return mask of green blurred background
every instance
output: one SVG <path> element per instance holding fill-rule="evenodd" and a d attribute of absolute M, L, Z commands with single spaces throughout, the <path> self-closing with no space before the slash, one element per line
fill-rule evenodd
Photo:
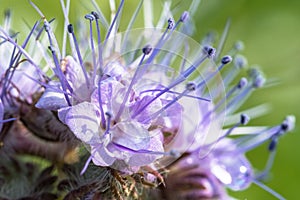
<path fill-rule="evenodd" d="M 259 64 L 268 78 L 275 78 L 279 80 L 280 84 L 267 88 L 256 91 L 245 104 L 244 108 L 246 108 L 263 103 L 270 103 L 272 107 L 271 113 L 251 121 L 251 125 L 274 125 L 280 123 L 287 114 L 294 114 L 300 120 L 300 73 L 300 0 L 294 0 L 284 1 L 280 0 L 202 0 L 199 8 L 194 17 L 197 29 L 193 37 L 198 41 L 209 31 L 213 31 L 221 33 L 228 18 L 231 17 L 231 26 L 225 50 L 231 47 L 234 42 L 241 39 L 245 45 L 245 49 L 243 53 L 248 59 L 249 65 L 255 64 Z M 299 195 L 300 165 L 300 151 L 296 148 L 300 146 L 300 129 L 297 125 L 294 132 L 285 136 L 280 140 L 276 159 L 267 185 L 288 199 L 298 199 Z M 13 25 L 14 29 L 21 32 L 19 36 L 24 37 L 28 30 L 26 23 L 32 25 L 39 17 L 35 10 L 31 7 L 27 0 L 0 0 L 0 10 L 2 14 L 6 8 L 11 8 L 13 12 Z M 45 1 L 39 0 L 34 1 L 48 18 L 48 19 L 55 18 L 58 24 L 57 35 L 62 35 L 63 17 L 58 0 Z M 236 193 L 232 193 L 237 199 L 276 199 L 256 186 L 252 186 L 248 190 Z M 263 145 L 250 153 L 248 155 L 255 167 L 259 169 L 263 168 L 268 155 L 266 150 L 267 146 Z M 81 14 L 83 20 L 83 14 L 88 13 L 91 6 L 84 1 L 73 0 L 71 4 L 71 21 L 75 22 L 75 18 Z M 128 21 L 138 0 L 130 0 L 125 3 L 122 21 Z M 155 16 L 159 16 L 163 0 L 155 0 L 154 10 Z M 108 4 L 108 0 L 100 0 L 99 3 L 106 16 L 109 16 Z M 173 4 L 186 9 L 185 0 L 181 2 L 177 0 Z M 134 27 L 142 27 L 143 23 L 139 21 Z M 126 23 L 123 26 L 121 21 L 121 29 L 125 27 Z M 3 22 L 3 16 L 0 21 Z"/>

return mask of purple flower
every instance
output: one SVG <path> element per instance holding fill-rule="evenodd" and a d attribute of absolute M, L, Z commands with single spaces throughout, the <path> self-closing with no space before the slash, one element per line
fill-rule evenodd
<path fill-rule="evenodd" d="M 124 163 L 128 166 L 128 170 L 134 171 L 138 170 L 140 166 L 144 166 L 152 163 L 166 154 L 163 145 L 168 143 L 168 137 L 172 137 L 178 132 L 179 126 L 182 122 L 182 108 L 179 103 L 175 102 L 163 115 L 157 115 L 156 112 L 164 108 L 171 100 L 173 94 L 166 95 L 151 102 L 156 97 L 152 90 L 156 91 L 157 88 L 161 87 L 160 84 L 156 84 L 152 83 L 136 90 L 130 88 L 130 77 L 122 67 L 114 63 L 114 67 L 110 64 L 105 67 L 113 70 L 108 70 L 104 69 L 104 77 L 99 86 L 95 90 L 91 96 L 91 102 L 83 102 L 76 105 L 63 108 L 58 110 L 60 120 L 69 126 L 69 127 L 79 139 L 90 146 L 91 150 L 91 158 L 94 164 L 102 166 L 112 166 L 124 172 Z M 169 134 L 164 142 L 164 132 Z M 139 113 L 141 108 L 148 104 L 150 104 Z M 102 118 L 101 112 L 105 112 L 105 118 Z M 132 117 L 137 114 L 136 118 Z M 127 97 L 127 101 L 123 100 Z M 118 73 L 123 71 L 123 74 Z M 116 116 L 119 116 L 117 120 Z"/>
<path fill-rule="evenodd" d="M 60 49 L 50 22 L 44 17 L 44 31 L 39 31 L 36 24 L 22 46 L 16 44 L 5 28 L 1 28 L 1 38 L 5 40 L 3 45 L 10 45 L 9 55 L 13 55 L 7 67 L 0 62 L 2 77 L 1 81 L 2 101 L 8 102 L 11 96 L 33 105 L 34 95 L 41 92 L 40 88 L 45 88 L 42 95 L 35 105 L 37 109 L 54 111 L 58 118 L 82 143 L 91 153 L 81 173 L 86 171 L 91 161 L 97 166 L 113 168 L 126 175 L 141 172 L 157 171 L 165 169 L 170 170 L 165 177 L 166 188 L 161 190 L 160 194 L 167 198 L 196 199 L 214 198 L 229 199 L 225 187 L 236 191 L 246 189 L 252 182 L 261 186 L 260 181 L 266 176 L 272 164 L 279 137 L 294 128 L 295 118 L 289 115 L 280 125 L 269 128 L 263 127 L 239 127 L 247 124 L 250 118 L 246 114 L 236 113 L 242 104 L 253 91 L 264 86 L 265 78 L 258 69 L 250 69 L 248 78 L 243 77 L 239 81 L 234 82 L 238 74 L 247 64 L 246 58 L 238 54 L 242 49 L 241 43 L 237 43 L 224 57 L 220 56 L 224 40 L 220 41 L 217 50 L 210 45 L 215 44 L 210 35 L 204 39 L 201 45 L 188 36 L 193 30 L 192 16 L 198 4 L 196 0 L 191 3 L 192 13 L 184 11 L 176 22 L 173 18 L 168 1 L 164 3 L 165 10 L 155 27 L 151 10 L 152 1 L 145 1 L 144 13 L 145 29 L 132 30 L 132 26 L 139 13 L 142 3 L 137 7 L 125 32 L 118 32 L 124 1 L 122 0 L 117 10 L 111 0 L 112 16 L 111 23 L 107 22 L 99 8 L 95 5 L 96 12 L 85 15 L 87 26 L 82 25 L 78 28 L 69 23 L 67 6 L 61 1 L 65 17 L 64 38 Z M 270 140 L 269 148 L 270 156 L 266 169 L 256 174 L 244 153 Z M 37 45 L 41 50 L 42 58 L 31 58 L 31 53 L 25 50 L 27 42 L 32 34 L 36 36 Z M 254 108 L 254 113 L 264 111 L 265 107 Z M 1 126 L 3 121 L 2 102 L 0 106 Z M 227 22 L 222 39 L 226 36 L 229 24 Z M 50 66 L 41 69 L 37 62 Z M 23 55 L 26 59 L 26 65 L 18 56 Z M 44 39 L 40 39 L 41 34 L 48 38 L 47 45 Z M 268 191 L 281 198 L 278 194 L 263 186 Z M 227 137 L 233 135 L 240 135 L 232 140 Z M 49 46 L 49 51 L 45 51 L 45 45 Z M 0 56 L 7 56 L 5 50 Z M 72 51 L 67 51 L 67 43 Z M 29 83 L 24 86 L 19 81 Z M 17 48 L 18 54 L 13 53 Z M 162 179 L 160 173 L 157 178 Z"/>
<path fill-rule="evenodd" d="M 196 43 L 185 35 L 175 31 L 181 24 L 188 21 L 188 15 L 185 11 L 176 23 L 170 19 L 163 17 L 160 23 L 167 20 L 168 24 L 164 32 L 156 29 L 128 31 L 124 33 L 116 33 L 114 21 L 108 30 L 104 41 L 100 44 L 99 14 L 93 12 L 84 17 L 90 21 L 90 52 L 79 45 L 73 25 L 69 24 L 66 28 L 69 34 L 73 55 L 65 57 L 59 62 L 60 51 L 55 47 L 53 34 L 50 24 L 46 21 L 44 26 L 49 39 L 51 55 L 53 59 L 49 64 L 58 80 L 52 80 L 46 85 L 46 89 L 36 106 L 43 109 L 57 110 L 60 120 L 64 123 L 74 132 L 75 136 L 87 145 L 91 152 L 91 156 L 87 163 L 91 160 L 97 165 L 114 167 L 121 171 L 138 171 L 141 166 L 152 165 L 164 156 L 176 158 L 174 152 L 182 153 L 190 148 L 194 142 L 196 147 L 195 132 L 201 127 L 203 132 L 196 137 L 201 139 L 207 134 L 211 121 L 209 120 L 199 124 L 205 113 L 202 111 L 212 106 L 212 101 L 207 94 L 199 91 L 205 88 L 205 82 L 212 80 L 223 66 L 231 61 L 230 55 L 228 62 L 224 63 L 212 74 L 196 78 L 191 75 L 201 74 L 198 69 L 205 61 L 213 57 L 215 49 L 208 46 L 203 48 L 199 45 L 190 52 L 191 57 L 182 59 L 181 73 L 169 66 L 175 65 L 174 60 L 185 47 L 183 42 L 176 46 L 170 41 L 184 41 Z M 92 22 L 96 25 L 97 35 L 93 37 Z M 89 53 L 85 61 L 82 55 Z M 162 48 L 168 50 L 166 53 L 161 53 Z M 121 5 L 116 15 L 117 18 L 122 7 Z M 150 36 L 152 45 L 147 45 Z M 204 68 L 214 68 L 206 64 Z M 136 35 L 141 39 L 136 41 Z"/>
<path fill-rule="evenodd" d="M 90 161 L 99 166 L 111 167 L 123 172 L 130 173 L 137 172 L 147 165 L 157 169 L 172 164 L 180 154 L 189 153 L 186 159 L 199 161 L 198 169 L 208 177 L 212 177 L 214 185 L 217 189 L 217 196 L 226 197 L 226 193 L 221 189 L 225 186 L 233 190 L 241 190 L 246 188 L 253 182 L 259 180 L 253 172 L 251 165 L 244 154 L 251 149 L 269 139 L 276 142 L 280 132 L 287 132 L 281 128 L 262 130 L 252 128 L 247 133 L 251 134 L 257 132 L 261 134 L 250 139 L 247 135 L 234 140 L 227 140 L 226 137 L 240 131 L 238 126 L 247 124 L 248 119 L 247 115 L 241 115 L 241 119 L 234 122 L 232 128 L 223 131 L 222 124 L 225 119 L 236 111 L 254 89 L 262 87 L 265 81 L 264 77 L 260 71 L 255 69 L 251 71 L 249 79 L 243 78 L 232 86 L 232 81 L 240 69 L 246 65 L 245 57 L 233 54 L 220 58 L 220 53 L 210 46 L 211 42 L 205 38 L 202 47 L 187 36 L 175 30 L 187 32 L 189 21 L 187 12 L 184 12 L 177 22 L 170 18 L 162 17 L 158 23 L 159 28 L 164 21 L 168 23 L 165 30 L 154 29 L 140 30 L 128 30 L 123 33 L 118 33 L 116 22 L 119 18 L 124 2 L 122 1 L 111 24 L 107 30 L 105 39 L 101 44 L 100 36 L 99 21 L 105 21 L 101 14 L 94 12 L 85 16 L 89 23 L 89 34 L 90 52 L 85 49 L 88 42 L 78 43 L 75 30 L 72 24 L 67 26 L 70 38 L 73 55 L 63 59 L 61 71 L 58 63 L 57 52 L 54 47 L 50 48 L 55 66 L 54 72 L 60 81 L 51 82 L 36 106 L 47 109 L 58 110 L 59 119 L 71 129 L 77 138 L 86 144 L 91 154 L 82 172 L 86 170 Z M 221 71 L 225 66 L 229 65 L 233 59 L 233 66 L 227 70 L 222 83 Z M 51 43 L 51 26 L 45 22 L 45 27 Z M 237 52 L 241 50 L 240 45 L 235 45 L 233 50 Z M 96 35 L 93 35 L 93 22 L 96 27 Z M 148 22 L 145 16 L 147 24 L 153 27 L 152 19 Z M 288 122 L 290 128 L 293 120 L 289 117 Z M 83 59 L 83 54 L 88 54 L 85 59 Z M 180 28 L 181 22 L 186 24 Z M 223 85 L 228 88 L 226 93 Z"/>

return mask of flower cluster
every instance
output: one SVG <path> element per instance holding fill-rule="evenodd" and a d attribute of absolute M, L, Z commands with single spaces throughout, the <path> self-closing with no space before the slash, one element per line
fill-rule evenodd
<path fill-rule="evenodd" d="M 125 2 L 122 0 L 116 10 L 114 1 L 110 1 L 112 13 L 111 23 L 108 23 L 100 8 L 92 1 L 95 10 L 85 15 L 86 26 L 81 24 L 79 28 L 69 23 L 68 13 L 70 1 L 61 3 L 65 18 L 62 48 L 57 41 L 53 30 L 52 19 L 48 21 L 36 5 L 31 4 L 41 16 L 41 20 L 35 23 L 23 44 L 19 45 L 17 41 L 17 35 L 10 31 L 10 12 L 6 13 L 4 25 L 0 27 L 0 47 L 1 99 L 0 106 L 1 128 L 1 154 L 13 157 L 17 154 L 31 154 L 50 160 L 58 168 L 62 165 L 76 166 L 80 163 L 80 173 L 75 177 L 84 177 L 85 182 L 72 182 L 76 189 L 68 192 L 64 199 L 81 198 L 130 198 L 137 199 L 144 198 L 179 199 L 229 199 L 226 188 L 236 191 L 246 189 L 252 182 L 260 185 L 278 197 L 283 197 L 260 183 L 270 169 L 277 142 L 280 136 L 293 129 L 295 121 L 294 116 L 289 116 L 279 125 L 271 128 L 239 127 L 247 124 L 250 119 L 246 112 L 234 114 L 252 91 L 263 86 L 265 81 L 263 74 L 257 69 L 250 69 L 249 78 L 242 77 L 237 83 L 233 83 L 239 71 L 244 69 L 247 64 L 246 58 L 238 54 L 242 49 L 242 44 L 238 41 L 227 55 L 220 57 L 223 41 L 216 50 L 210 34 L 205 38 L 201 45 L 189 37 L 193 24 L 193 12 L 184 12 L 174 21 L 169 1 L 164 3 L 164 12 L 154 27 L 150 1 L 140 1 L 125 32 L 117 32 Z M 262 173 L 256 174 L 244 153 L 269 140 L 270 163 Z M 145 29 L 131 29 L 144 3 Z M 102 179 L 87 179 L 85 175 L 91 173 L 91 169 L 103 173 Z M 83 161 L 78 159 L 84 152 L 89 154 Z M 192 1 L 191 8 L 197 7 L 198 1 Z M 222 38 L 226 37 L 229 24 L 227 24 Z M 242 135 L 233 140 L 230 135 Z M 67 182 L 60 182 L 58 189 Z M 4 191 L 0 191 L 0 195 L 7 195 Z M 227 129 L 223 129 L 224 119 L 226 125 Z"/>

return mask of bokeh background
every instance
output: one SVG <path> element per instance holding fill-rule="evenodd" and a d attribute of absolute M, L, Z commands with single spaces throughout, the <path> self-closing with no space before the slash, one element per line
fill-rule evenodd
<path fill-rule="evenodd" d="M 232 19 L 228 38 L 226 43 L 225 50 L 231 47 L 235 41 L 240 40 L 244 42 L 245 46 L 243 53 L 247 58 L 250 66 L 256 64 L 260 65 L 267 78 L 276 79 L 279 84 L 273 86 L 268 88 L 258 90 L 252 95 L 243 108 L 247 108 L 264 103 L 269 103 L 273 110 L 267 115 L 252 120 L 250 125 L 274 125 L 280 123 L 287 114 L 294 114 L 300 122 L 300 14 L 299 10 L 300 6 L 300 0 L 291 0 L 287 1 L 277 0 L 202 0 L 201 4 L 194 17 L 196 28 L 193 38 L 199 41 L 209 30 L 221 34 L 228 18 Z M 266 184 L 288 199 L 299 199 L 300 161 L 300 129 L 299 122 L 294 131 L 282 138 L 279 143 L 276 159 L 270 175 L 269 180 Z M 30 5 L 27 0 L 0 0 L 0 13 L 4 13 L 4 10 L 10 8 L 13 13 L 13 27 L 20 32 L 20 38 L 24 37 L 28 31 L 28 27 L 26 24 L 32 25 L 40 17 L 37 13 Z M 62 36 L 63 16 L 60 7 L 59 0 L 44 1 L 38 0 L 34 1 L 49 19 L 56 18 L 57 30 L 58 39 Z M 232 193 L 237 199 L 276 199 L 265 191 L 256 186 L 252 186 L 245 191 Z M 254 165 L 258 170 L 263 168 L 268 155 L 267 146 L 264 145 L 249 153 L 248 156 Z M 71 0 L 71 21 L 81 17 L 84 21 L 83 14 L 88 13 L 90 7 L 87 1 Z M 138 0 L 130 0 L 125 2 L 125 7 L 123 13 L 122 21 L 128 21 L 133 12 Z M 159 16 L 162 8 L 163 0 L 154 0 L 154 8 L 155 16 Z M 98 2 L 107 17 L 109 17 L 108 0 L 99 0 Z M 173 4 L 181 10 L 188 8 L 185 4 L 189 1 L 182 1 L 176 0 Z M 142 27 L 143 23 L 140 21 L 136 23 L 135 27 Z M 0 15 L 0 22 L 2 22 L 4 15 Z M 121 24 L 120 28 L 125 28 Z"/>

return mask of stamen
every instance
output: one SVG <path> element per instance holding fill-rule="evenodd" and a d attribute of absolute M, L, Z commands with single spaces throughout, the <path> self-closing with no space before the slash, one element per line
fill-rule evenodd
<path fill-rule="evenodd" d="M 239 151 L 244 152 L 246 152 L 256 147 L 261 144 L 270 139 L 274 140 L 273 143 L 269 148 L 272 149 L 276 147 L 276 142 L 277 138 L 275 141 L 274 139 L 294 129 L 295 123 L 295 117 L 293 116 L 287 116 L 281 125 L 270 128 L 265 130 L 260 133 L 255 135 L 250 138 L 247 136 L 245 136 L 236 140 L 236 142 L 240 148 L 239 147 Z"/>
<path fill-rule="evenodd" d="M 245 125 L 249 122 L 250 118 L 249 116 L 245 114 L 241 114 L 240 119 L 240 121 L 231 127 L 231 128 L 227 130 L 225 134 L 224 133 L 221 137 L 220 136 L 216 142 L 213 143 L 216 143 L 223 139 L 231 134 L 234 129 L 241 125 Z"/>
<path fill-rule="evenodd" d="M 90 21 L 94 21 L 95 20 L 95 16 L 92 14 L 87 14 L 85 15 L 85 19 L 86 19 Z"/>
<path fill-rule="evenodd" d="M 35 40 L 39 40 L 45 28 L 44 29 L 44 25 L 42 28 L 38 29 L 37 28 L 37 33 L 35 39 Z M 51 24 L 55 19 L 54 18 L 50 20 L 49 21 L 48 23 Z"/>
<path fill-rule="evenodd" d="M 199 100 L 208 101 L 206 102 L 211 102 L 211 99 L 206 98 L 192 95 L 187 94 L 183 96 L 186 97 L 187 97 Z M 164 89 L 148 89 L 150 90 L 145 90 L 141 92 L 140 93 L 140 94 L 149 92 L 153 93 L 154 92 L 160 92 Z M 179 95 L 181 94 L 180 92 L 172 91 L 168 91 L 167 93 Z"/>
<path fill-rule="evenodd" d="M 168 24 L 167 29 L 169 29 L 169 30 L 173 29 L 174 25 L 174 20 L 171 18 L 168 19 Z"/>
<path fill-rule="evenodd" d="M 44 21 L 44 25 L 46 32 L 47 32 L 50 43 L 50 46 L 54 46 L 58 47 L 58 44 L 55 36 L 51 30 L 49 23 L 46 18 L 45 16 L 37 6 L 31 1 L 28 2 L 31 4 L 31 5 L 39 14 Z M 59 50 L 59 48 L 57 52 L 59 58 L 61 58 L 61 54 Z M 53 39 L 53 44 L 52 41 L 52 37 Z"/>
<path fill-rule="evenodd" d="M 270 143 L 268 147 L 268 149 L 270 152 L 266 165 L 263 171 L 257 175 L 256 176 L 256 180 L 260 180 L 267 176 L 269 173 L 273 165 L 275 158 L 276 153 L 276 149 L 278 142 L 278 140 L 279 136 L 287 132 L 292 130 L 294 127 L 295 122 L 295 118 L 292 116 L 287 116 L 286 118 L 280 126 L 280 130 L 270 138 Z"/>
<path fill-rule="evenodd" d="M 106 128 L 106 124 L 104 112 L 102 104 L 102 98 L 101 94 L 102 96 L 101 89 L 101 81 L 102 77 L 99 77 L 98 84 L 98 98 L 99 106 L 100 110 L 101 120 L 100 126 L 103 127 L 104 130 Z"/>
<path fill-rule="evenodd" d="M 94 21 L 96 19 L 94 15 L 92 14 L 88 14 L 84 16 L 86 17 L 85 18 L 89 20 L 90 30 L 90 39 L 92 54 L 93 62 L 94 72 L 93 74 L 95 77 L 97 68 L 96 61 L 96 55 L 94 45 L 93 38 L 93 34 L 92 21 Z M 94 76 L 93 79 L 91 80 L 94 80 Z"/>
<path fill-rule="evenodd" d="M 99 24 L 99 17 L 98 13 L 97 13 L 93 11 L 91 14 L 94 15 L 96 23 L 97 34 L 97 38 L 98 44 L 97 42 L 98 48 L 98 58 L 100 74 L 100 77 L 102 77 L 103 71 L 102 67 L 103 67 L 102 49 L 101 42 L 101 34 Z M 91 80 L 94 80 L 96 75 L 96 71 L 94 71 L 98 68 L 95 66 L 94 70 L 93 79 Z"/>
<path fill-rule="evenodd" d="M 6 119 L 0 120 L 0 124 L 1 124 L 13 121 L 17 120 L 17 118 L 8 118 L 10 119 Z M 1 132 L 1 127 L 0 130 Z"/>
<path fill-rule="evenodd" d="M 234 78 L 238 75 L 239 70 L 243 68 L 247 65 L 247 60 L 244 56 L 240 55 L 236 55 L 234 58 L 233 63 L 233 65 L 227 74 L 226 74 L 224 79 L 223 80 L 225 85 L 229 85 Z"/>
<path fill-rule="evenodd" d="M 39 75 L 43 74 L 40 68 L 39 67 L 33 60 L 30 56 L 24 49 L 24 48 L 20 46 L 8 35 L 4 29 L 0 27 L 0 32 L 2 32 L 3 33 L 5 37 L 3 37 L 4 39 L 16 47 L 26 58 L 30 63 L 31 64 L 34 66 L 39 73 Z"/>
<path fill-rule="evenodd" d="M 247 60 L 244 56 L 240 55 L 237 55 L 234 60 L 234 64 L 237 68 L 241 69 L 245 67 L 246 65 L 247 67 Z"/>
<path fill-rule="evenodd" d="M 143 55 L 137 67 L 137 69 L 134 74 L 129 86 L 123 99 L 123 101 L 116 116 L 115 121 L 118 121 L 125 108 L 125 105 L 128 99 L 129 95 L 132 90 L 133 85 L 136 83 L 138 76 L 139 74 L 140 76 L 140 70 L 141 72 L 142 68 L 145 68 L 145 65 L 142 66 L 142 64 L 145 58 L 145 56 L 150 54 L 152 50 L 152 47 L 149 45 L 147 45 L 142 49 Z"/>
<path fill-rule="evenodd" d="M 153 52 L 152 53 L 148 59 L 147 58 L 146 65 L 147 65 L 151 63 L 154 59 L 156 56 L 158 52 L 159 50 L 160 52 L 161 48 L 165 42 L 164 38 L 165 38 L 167 33 L 169 29 L 173 27 L 172 23 L 173 23 L 171 19 L 168 20 L 168 25 L 154 48 Z"/>
<path fill-rule="evenodd" d="M 149 45 L 148 45 L 146 46 L 142 49 L 142 50 L 145 55 L 149 55 L 151 53 L 152 49 L 153 48 Z"/>
<path fill-rule="evenodd" d="M 178 26 L 181 22 L 185 22 L 188 18 L 188 13 L 186 10 L 181 16 L 179 20 L 177 21 L 175 25 L 174 24 L 173 20 L 170 17 L 168 20 L 168 24 L 167 28 L 158 42 L 149 58 L 148 59 L 146 63 L 147 65 L 151 63 L 154 59 L 158 53 L 161 49 L 161 48 L 164 44 L 169 38 L 172 34 L 173 32 Z M 167 31 L 170 30 L 170 32 L 167 36 Z"/>
<path fill-rule="evenodd" d="M 243 103 L 247 98 L 252 90 L 263 86 L 265 82 L 265 79 L 261 73 L 256 69 L 252 69 L 250 72 L 250 78 L 251 76 L 253 80 L 251 85 L 244 89 L 240 94 L 236 96 L 228 103 L 227 110 L 228 113 L 231 113 L 238 109 Z"/>
<path fill-rule="evenodd" d="M 5 96 L 6 92 L 10 82 L 11 82 L 11 79 L 14 72 L 16 67 L 13 66 L 15 52 L 16 50 L 16 46 L 14 46 L 13 51 L 11 56 L 9 65 L 6 71 L 5 72 L 4 82 L 3 85 L 1 94 L 1 98 Z M 16 57 L 18 56 L 17 54 Z M 11 73 L 12 75 L 10 75 Z"/>
<path fill-rule="evenodd" d="M 176 86 L 187 79 L 187 77 L 191 75 L 204 61 L 207 58 L 211 55 L 214 54 L 214 48 L 210 47 L 206 47 L 205 53 L 206 51 L 207 53 L 204 57 L 200 57 L 200 59 L 193 65 L 192 65 L 181 74 L 181 76 L 177 77 L 169 86 L 157 94 L 154 98 L 139 109 L 132 115 L 132 118 L 134 118 L 138 115 L 148 106 L 162 95 L 167 92 L 171 90 L 170 89 Z M 183 96 L 188 92 L 184 92 L 180 95 Z"/>
<path fill-rule="evenodd" d="M 218 73 L 222 70 L 224 66 L 232 61 L 232 60 L 231 56 L 227 55 L 228 56 L 224 56 L 221 61 L 221 64 L 214 73 L 210 74 L 208 78 L 204 79 L 204 80 L 197 84 L 197 88 L 199 88 L 205 84 L 205 83 L 209 81 Z M 214 55 L 214 51 L 212 51 L 209 49 L 207 53 L 210 58 Z"/>
<path fill-rule="evenodd" d="M 281 130 L 282 128 L 283 133 L 290 131 L 292 131 L 294 129 L 295 125 L 295 117 L 291 115 L 287 116 L 281 125 Z"/>
<path fill-rule="evenodd" d="M 98 52 L 99 72 L 100 74 L 98 84 L 98 98 L 100 111 L 101 117 L 101 127 L 106 128 L 105 121 L 104 112 L 102 104 L 101 89 L 101 81 L 103 73 L 103 68 L 102 70 L 103 64 L 102 52 L 101 39 L 101 34 L 99 24 L 99 15 L 98 13 L 93 11 L 91 14 L 94 16 L 96 23 L 97 34 L 98 46 Z M 94 71 L 92 80 L 94 80 L 96 77 L 96 73 L 97 67 L 95 64 L 94 69 Z"/>
<path fill-rule="evenodd" d="M 34 78 L 30 76 L 25 73 L 24 72 L 24 76 L 25 76 L 35 82 L 43 87 L 51 89 L 51 91 L 59 93 L 62 93 L 77 99 L 80 99 L 73 93 L 71 93 L 58 88 L 50 84 L 45 83 L 41 81 L 37 80 Z M 38 107 L 38 104 L 40 103 L 35 104 L 36 107 Z"/>
<path fill-rule="evenodd" d="M 194 84 L 196 83 L 191 82 L 186 85 L 186 89 L 176 97 L 174 98 L 166 105 L 158 111 L 153 114 L 143 121 L 147 121 L 149 120 L 157 117 L 158 116 L 168 108 L 183 97 L 188 96 L 186 95 L 192 91 L 196 91 L 195 90 L 200 87 L 198 87 L 199 85 Z M 149 101 L 152 102 L 153 102 L 153 100 Z M 155 96 L 154 100 L 156 98 Z"/>
<path fill-rule="evenodd" d="M 189 19 L 189 12 L 185 11 L 184 11 L 181 16 L 180 19 L 180 21 L 184 23 L 185 22 Z"/>
<path fill-rule="evenodd" d="M 83 175 L 86 171 L 90 162 L 91 162 L 93 157 L 94 156 L 90 155 L 85 164 L 83 168 L 80 173 L 80 175 Z"/>
<path fill-rule="evenodd" d="M 55 68 L 56 67 L 54 71 L 56 72 L 56 74 L 58 77 L 61 83 L 63 91 L 66 92 L 67 92 L 67 88 L 69 89 L 72 94 L 73 90 L 67 81 L 61 70 L 56 54 L 54 49 L 50 46 L 49 47 L 50 52 L 51 50 L 52 56 L 55 64 Z M 64 94 L 65 98 L 69 106 L 71 106 L 72 105 L 70 101 L 69 97 L 65 92 Z"/>
<path fill-rule="evenodd" d="M 250 117 L 249 116 L 245 114 L 241 114 L 241 117 L 240 124 L 244 125 L 248 124 L 248 123 L 250 119 Z"/>
<path fill-rule="evenodd" d="M 73 41 L 75 45 L 75 47 L 79 61 L 82 71 L 83 71 L 86 82 L 88 88 L 90 87 L 90 83 L 88 78 L 86 70 L 83 64 L 83 62 L 80 52 L 78 44 L 76 37 L 74 33 L 73 26 L 72 24 L 69 24 L 67 28 L 68 28 L 68 32 L 72 35 Z"/>
<path fill-rule="evenodd" d="M 249 70 L 249 75 L 253 80 L 253 84 L 251 85 L 255 88 L 259 88 L 263 86 L 265 82 L 265 79 L 261 71 L 257 68 L 253 68 Z"/>
<path fill-rule="evenodd" d="M 195 91 L 196 89 L 196 84 L 193 82 L 189 82 L 186 86 L 186 90 L 191 91 Z"/>
<path fill-rule="evenodd" d="M 112 144 L 121 149 L 127 151 L 134 153 L 148 154 L 161 155 L 167 156 L 171 156 L 176 158 L 180 156 L 180 153 L 174 150 L 168 151 L 170 152 L 165 152 L 153 151 L 145 149 L 135 150 L 122 145 L 118 144 L 114 142 L 112 142 Z"/>
<path fill-rule="evenodd" d="M 215 56 L 216 50 L 215 49 L 211 47 L 206 45 L 207 46 L 204 46 L 203 50 L 204 54 L 207 54 L 209 59 L 210 58 L 211 58 Z"/>
<path fill-rule="evenodd" d="M 230 63 L 232 61 L 232 57 L 230 56 L 224 56 L 221 61 L 221 63 L 225 65 L 226 64 Z"/>
<path fill-rule="evenodd" d="M 225 100 L 228 100 L 238 89 L 241 90 L 246 87 L 246 86 L 248 83 L 247 79 L 243 77 L 242 77 L 236 86 L 235 86 L 229 90 L 225 96 L 225 97 L 220 100 L 211 111 L 208 112 L 203 118 L 202 122 L 203 124 L 205 120 L 209 120 L 210 115 L 218 110 L 221 106 L 222 105 L 227 101 Z"/>
<path fill-rule="evenodd" d="M 278 142 L 278 137 L 273 137 L 271 140 L 270 145 L 269 143 L 268 149 L 270 152 L 269 156 L 267 160 L 266 165 L 264 169 L 264 170 L 255 176 L 256 181 L 257 180 L 261 180 L 265 178 L 269 173 L 270 172 L 272 167 L 275 160 L 276 151 L 276 147 Z"/>
<path fill-rule="evenodd" d="M 234 45 L 234 49 L 237 51 L 242 51 L 244 48 L 244 43 L 241 41 L 237 41 Z"/>
<path fill-rule="evenodd" d="M 13 50 L 8 68 L 6 71 L 5 76 L 4 82 L 1 94 L 2 97 L 8 87 L 8 86 L 11 81 L 15 71 L 18 65 L 21 63 L 20 60 L 22 53 L 23 52 L 19 49 L 18 53 L 14 57 L 16 49 L 19 46 L 14 45 L 14 49 Z M 21 47 L 23 50 L 27 45 L 28 43 L 30 38 L 33 34 L 34 30 L 35 31 L 39 24 L 39 22 L 36 22 L 31 30 L 29 34 L 26 38 Z M 39 74 L 43 74 L 39 68 L 37 68 L 37 71 L 41 73 Z"/>
<path fill-rule="evenodd" d="M 253 83 L 253 87 L 256 88 L 260 88 L 264 85 L 265 81 L 265 78 L 262 76 L 260 75 L 256 77 Z"/>
<path fill-rule="evenodd" d="M 244 77 L 242 77 L 237 86 L 238 89 L 243 89 L 248 83 L 247 79 Z"/>

